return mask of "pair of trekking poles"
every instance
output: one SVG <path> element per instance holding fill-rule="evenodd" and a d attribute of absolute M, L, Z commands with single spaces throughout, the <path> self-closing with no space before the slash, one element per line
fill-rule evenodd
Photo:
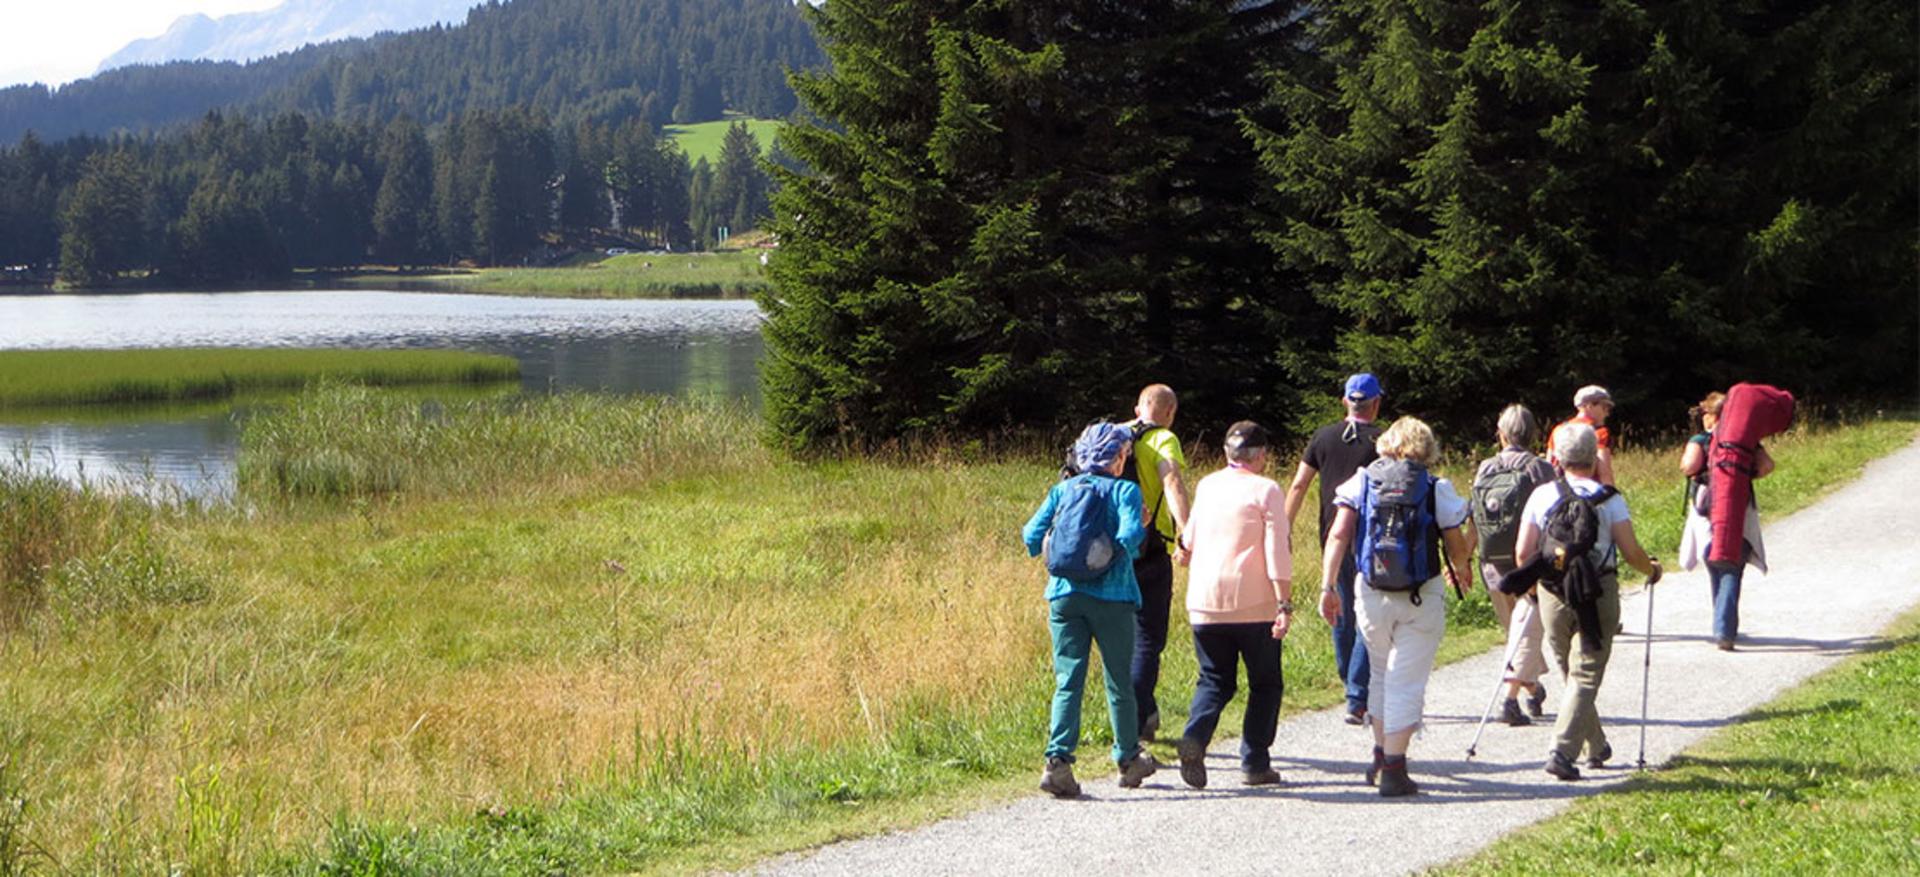
<path fill-rule="evenodd" d="M 1638 755 L 1636 761 L 1636 769 L 1642 770 L 1646 769 L 1646 737 L 1648 721 L 1650 670 L 1654 600 L 1654 585 L 1650 582 L 1647 588 L 1647 619 L 1643 657 L 1643 682 Z M 1476 729 L 1476 733 L 1466 752 L 1466 757 L 1470 760 L 1477 755 L 1477 747 L 1491 714 L 1508 683 L 1508 677 L 1519 641 L 1509 636 L 1510 642 L 1501 665 L 1501 670 L 1491 697 Z"/>

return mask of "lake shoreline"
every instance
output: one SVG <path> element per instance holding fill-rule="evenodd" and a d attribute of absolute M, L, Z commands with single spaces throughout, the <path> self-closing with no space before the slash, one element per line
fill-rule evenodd
<path fill-rule="evenodd" d="M 437 293 L 539 298 L 718 300 L 750 299 L 767 286 L 759 261 L 764 250 L 748 249 L 690 253 L 630 252 L 594 252 L 575 254 L 554 265 L 534 267 L 395 266 L 367 265 L 339 268 L 298 270 L 291 277 L 223 283 L 183 283 L 159 276 L 123 278 L 101 286 L 63 288 L 49 278 L 38 278 L 41 282 L 0 284 L 0 300 L 58 295 L 134 295 L 161 292 L 203 293 L 348 291 Z"/>

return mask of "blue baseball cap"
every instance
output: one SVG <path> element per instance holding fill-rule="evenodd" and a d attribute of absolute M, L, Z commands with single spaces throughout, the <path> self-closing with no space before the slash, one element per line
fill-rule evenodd
<path fill-rule="evenodd" d="M 1110 468 L 1131 441 L 1131 430 L 1117 424 L 1105 421 L 1088 425 L 1073 445 L 1075 464 L 1081 472 L 1096 472 Z"/>
<path fill-rule="evenodd" d="M 1383 392 L 1378 380 L 1372 373 L 1359 373 L 1351 376 L 1346 380 L 1344 396 L 1348 401 L 1359 402 L 1367 401 L 1381 396 Z"/>

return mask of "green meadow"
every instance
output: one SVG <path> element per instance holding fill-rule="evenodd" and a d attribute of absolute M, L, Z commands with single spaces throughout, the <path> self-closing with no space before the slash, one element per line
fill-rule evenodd
<path fill-rule="evenodd" d="M 0 800 L 0 870 L 494 874 L 680 870 L 745 864 L 769 852 L 930 819 L 1025 791 L 1034 778 L 1050 692 L 1041 572 L 1016 535 L 1053 478 L 1052 452 L 959 446 L 855 460 L 795 460 L 766 449 L 753 412 L 719 401 L 585 396 L 467 400 L 425 407 L 367 387 L 328 384 L 247 421 L 234 506 L 159 507 L 10 470 L 0 477 Z M 1762 502 L 1777 516 L 1805 504 L 1916 434 L 1909 420 L 1797 431 L 1773 443 L 1780 473 L 1762 484 Z M 1623 450 L 1617 467 L 1648 542 L 1669 555 L 1678 514 L 1677 448 Z M 1289 712 L 1338 702 L 1325 629 L 1310 618 L 1286 644 Z M 1485 597 L 1454 603 L 1443 661 L 1483 652 L 1498 639 Z M 1176 614 L 1161 695 L 1169 726 L 1182 721 L 1195 669 L 1182 614 Z M 1102 704 L 1089 698 L 1083 766 L 1098 774 L 1109 739 Z M 1311 513 L 1294 534 L 1300 589 L 1316 586 Z M 1195 447 L 1195 470 L 1211 471 L 1218 455 Z M 1462 474 L 1474 461 L 1460 452 L 1446 468 Z M 1673 526 L 1657 516 L 1672 495 Z"/>
<path fill-rule="evenodd" d="M 244 392 L 293 388 L 324 379 L 375 385 L 504 381 L 518 378 L 518 364 L 509 357 L 439 350 L 389 350 L 176 348 L 124 350 L 0 350 L 0 408 L 39 406 L 189 401 L 228 398 Z"/>
<path fill-rule="evenodd" d="M 633 253 L 615 256 L 588 255 L 559 266 L 536 268 L 483 268 L 423 274 L 362 273 L 329 280 L 328 285 L 418 291 L 572 298 L 746 298 L 767 285 L 759 260 L 759 251 L 732 252 L 660 254 Z"/>
<path fill-rule="evenodd" d="M 711 163 L 717 162 L 726 131 L 735 121 L 744 121 L 757 140 L 764 155 L 773 145 L 775 136 L 781 123 L 777 120 L 748 119 L 739 117 L 731 117 L 719 121 L 682 125 L 669 125 L 662 132 L 678 144 L 692 163 L 704 158 Z"/>

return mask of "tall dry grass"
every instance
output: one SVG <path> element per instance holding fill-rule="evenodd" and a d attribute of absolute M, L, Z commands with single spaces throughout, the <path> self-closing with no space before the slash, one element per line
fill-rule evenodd
<path fill-rule="evenodd" d="M 147 555 L 165 559 L 164 582 L 200 583 L 198 599 L 104 602 L 80 625 L 30 619 L 29 633 L 0 644 L 0 734 L 16 796 L 31 803 L 19 832 L 75 870 L 289 871 L 487 873 L 625 870 L 657 866 L 723 842 L 806 825 L 841 826 L 867 812 L 1031 770 L 1042 742 L 1049 678 L 1040 571 L 1017 544 L 1017 530 L 1053 478 L 1049 459 L 786 462 L 753 443 L 758 424 L 745 411 L 706 403 L 578 398 L 426 409 L 347 387 L 311 392 L 247 433 L 243 509 L 158 519 L 149 529 Z M 1783 484 L 1799 477 L 1796 459 L 1826 456 L 1814 483 L 1844 480 L 1848 467 L 1913 438 L 1912 424 L 1874 424 L 1780 443 Z M 1312 623 L 1285 645 L 1291 707 L 1336 701 L 1324 630 Z M 1194 678 L 1184 625 L 1177 617 L 1160 699 L 1177 723 Z M 1493 640 L 1489 621 L 1471 603 L 1458 605 L 1448 655 L 1478 652 Z M 1622 454 L 1630 499 L 1662 479 L 1663 450 Z M 1084 749 L 1091 764 L 1107 742 L 1098 696 L 1089 698 Z M 1312 585 L 1312 511 L 1294 540 L 1301 587 Z M 325 458 L 328 476 L 309 476 L 300 461 Z M 1214 468 L 1196 448 L 1196 474 Z"/>

